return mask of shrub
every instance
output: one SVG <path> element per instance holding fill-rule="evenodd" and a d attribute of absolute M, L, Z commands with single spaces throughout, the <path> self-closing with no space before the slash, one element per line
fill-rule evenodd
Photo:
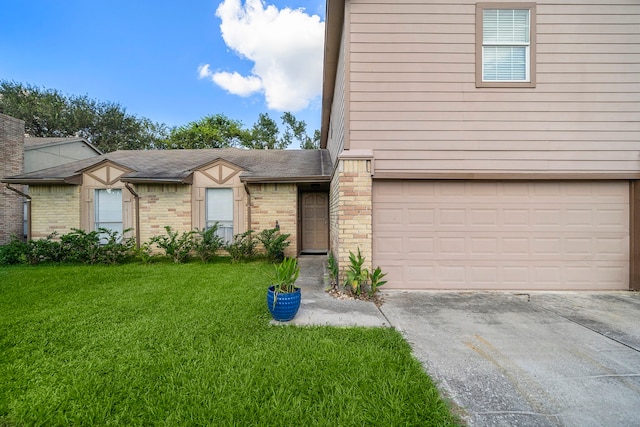
<path fill-rule="evenodd" d="M 242 261 L 255 256 L 255 251 L 256 241 L 252 237 L 253 230 L 249 230 L 244 233 L 234 235 L 233 241 L 225 244 L 224 248 L 230 255 L 232 262 Z"/>
<path fill-rule="evenodd" d="M 151 247 L 152 243 L 148 241 L 141 244 L 139 248 L 133 248 L 132 250 L 133 254 L 138 260 L 144 264 L 150 263 L 153 258 L 153 255 Z"/>
<path fill-rule="evenodd" d="M 364 289 L 368 289 L 368 296 L 371 297 L 375 295 L 380 287 L 388 282 L 383 280 L 387 273 L 383 273 L 379 266 L 372 273 L 367 269 L 362 267 L 365 259 L 362 256 L 358 247 L 357 255 L 353 254 L 350 250 L 349 255 L 349 259 L 350 263 L 346 272 L 346 276 L 344 285 L 349 291 L 357 297 L 359 297 Z"/>
<path fill-rule="evenodd" d="M 59 240 L 54 240 L 57 235 L 56 231 L 43 239 L 32 240 L 25 243 L 14 239 L 0 251 L 0 264 L 24 262 L 35 264 L 46 262 L 58 262 L 96 264 L 100 263 L 115 264 L 125 262 L 130 255 L 135 244 L 135 238 L 124 239 L 120 233 L 102 228 L 96 231 L 87 232 L 79 229 L 74 229 L 70 232 L 60 236 Z"/>
<path fill-rule="evenodd" d="M 290 238 L 290 234 L 281 234 L 278 228 L 274 228 L 272 229 L 266 229 L 261 231 L 257 236 L 258 240 L 262 243 L 265 249 L 267 257 L 271 262 L 278 263 L 284 260 L 284 249 L 289 246 L 290 242 L 286 239 Z"/>
<path fill-rule="evenodd" d="M 62 255 L 59 261 L 78 263 L 95 264 L 99 262 L 100 252 L 100 236 L 98 231 L 92 231 L 88 233 L 83 230 L 72 228 L 72 231 L 60 237 L 61 251 Z"/>
<path fill-rule="evenodd" d="M 25 253 L 25 257 L 28 263 L 32 264 L 36 264 L 44 262 L 60 262 L 63 258 L 62 243 L 53 239 L 57 236 L 57 232 L 53 232 L 44 239 L 33 240 L 27 241 L 27 249 Z"/>
<path fill-rule="evenodd" d="M 23 241 L 15 236 L 12 236 L 8 244 L 0 247 L 0 265 L 12 265 L 24 263 L 26 260 L 27 243 Z"/>
<path fill-rule="evenodd" d="M 224 245 L 224 240 L 217 234 L 218 226 L 217 221 L 213 226 L 208 229 L 196 230 L 194 241 L 194 249 L 199 258 L 204 262 L 207 262 L 215 257 L 217 253 Z"/>
<path fill-rule="evenodd" d="M 381 279 L 388 274 L 382 272 L 381 268 L 378 266 L 369 276 L 370 281 L 370 285 L 369 296 L 373 296 L 377 292 L 379 287 L 387 283 L 388 282 Z"/>
<path fill-rule="evenodd" d="M 98 262 L 108 264 L 118 264 L 123 263 L 129 259 L 133 254 L 133 250 L 135 246 L 135 238 L 124 238 L 118 232 L 102 228 L 99 228 L 98 233 L 101 237 L 102 243 L 98 247 Z M 127 229 L 122 233 L 125 233 L 131 229 Z"/>
<path fill-rule="evenodd" d="M 360 249 L 358 248 L 357 256 L 350 251 L 349 256 L 350 264 L 346 273 L 345 286 L 358 297 L 361 293 L 362 289 L 362 285 L 366 283 L 368 276 L 368 270 L 362 267 L 365 258 L 361 256 Z"/>
<path fill-rule="evenodd" d="M 328 263 L 329 275 L 330 285 L 331 289 L 335 289 L 337 286 L 338 277 L 339 273 L 339 268 L 336 260 L 333 254 L 333 252 L 329 252 L 328 259 Z"/>
<path fill-rule="evenodd" d="M 180 263 L 188 261 L 190 253 L 193 248 L 193 237 L 194 231 L 188 231 L 181 234 L 176 231 L 173 231 L 170 226 L 165 226 L 165 228 L 167 235 L 152 236 L 149 243 L 154 244 L 164 251 L 165 255 L 171 259 L 176 263 Z"/>

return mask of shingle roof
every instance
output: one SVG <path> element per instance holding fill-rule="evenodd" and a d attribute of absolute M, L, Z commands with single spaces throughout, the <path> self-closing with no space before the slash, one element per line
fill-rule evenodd
<path fill-rule="evenodd" d="M 243 169 L 241 179 L 247 181 L 325 181 L 330 179 L 331 166 L 328 152 L 324 150 L 247 150 L 235 148 L 218 149 L 176 150 L 122 150 L 42 170 L 4 178 L 3 182 L 31 184 L 39 182 L 68 182 L 73 178 L 78 176 L 84 171 L 102 162 L 108 160 L 132 170 L 121 178 L 122 180 L 159 182 L 184 181 L 190 177 L 193 171 L 218 159 L 232 163 Z"/>

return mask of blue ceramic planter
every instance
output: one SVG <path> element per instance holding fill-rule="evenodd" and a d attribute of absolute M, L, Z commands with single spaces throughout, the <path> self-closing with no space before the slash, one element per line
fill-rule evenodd
<path fill-rule="evenodd" d="M 268 287 L 267 302 L 268 308 L 273 318 L 277 321 L 289 321 L 294 318 L 300 306 L 301 298 L 301 292 L 300 288 L 296 288 L 295 292 L 291 293 L 278 293 L 276 299 L 273 286 Z M 276 302 L 274 307 L 274 297 Z"/>

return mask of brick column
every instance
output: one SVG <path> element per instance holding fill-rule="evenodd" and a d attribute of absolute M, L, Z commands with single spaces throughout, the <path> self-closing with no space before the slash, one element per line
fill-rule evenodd
<path fill-rule="evenodd" d="M 331 201 L 331 226 L 332 250 L 337 259 L 341 272 L 341 280 L 343 280 L 343 274 L 349 263 L 349 252 L 356 254 L 359 248 L 362 255 L 365 259 L 364 268 L 371 269 L 372 261 L 372 196 L 371 157 L 370 153 L 354 153 L 344 152 L 340 157 L 338 167 L 332 180 Z"/>
<path fill-rule="evenodd" d="M 0 179 L 6 177 L 16 175 L 23 173 L 24 167 L 24 121 L 2 114 L 0 114 Z M 23 208 L 24 198 L 21 196 L 7 189 L 4 184 L 0 184 L 0 245 L 8 243 L 12 235 L 23 237 Z M 15 185 L 14 188 L 23 191 L 24 187 L 20 185 Z"/>

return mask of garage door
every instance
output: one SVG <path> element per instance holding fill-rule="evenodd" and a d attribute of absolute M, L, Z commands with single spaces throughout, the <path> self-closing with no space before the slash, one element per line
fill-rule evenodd
<path fill-rule="evenodd" d="M 421 289 L 474 289 L 595 290 L 629 289 L 629 183 L 624 181 L 582 182 L 374 181 L 373 204 L 373 262 L 388 273 L 388 288 Z"/>

